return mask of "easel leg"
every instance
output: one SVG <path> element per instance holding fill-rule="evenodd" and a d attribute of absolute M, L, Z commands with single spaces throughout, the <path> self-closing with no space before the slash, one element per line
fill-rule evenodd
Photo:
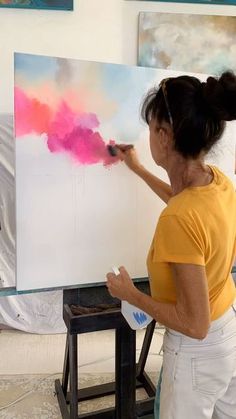
<path fill-rule="evenodd" d="M 66 343 L 64 361 L 63 371 L 62 382 L 62 389 L 65 397 L 66 397 L 68 389 L 69 370 L 69 333 L 67 333 Z"/>
<path fill-rule="evenodd" d="M 155 328 L 156 322 L 154 319 L 147 327 L 142 347 L 139 359 L 137 366 L 137 379 L 141 382 L 142 382 L 147 393 L 149 397 L 153 397 L 155 396 L 156 388 L 149 377 L 145 372 L 145 367 L 153 336 Z"/>
<path fill-rule="evenodd" d="M 155 329 L 156 322 L 154 319 L 147 327 L 140 355 L 137 368 L 137 378 L 143 374 L 145 367 L 152 340 L 154 331 Z"/>
<path fill-rule="evenodd" d="M 74 335 L 69 335 L 69 355 L 70 377 L 70 419 L 78 419 L 78 364 L 77 343 L 77 336 L 76 334 Z"/>
<path fill-rule="evenodd" d="M 116 363 L 115 367 L 116 373 L 116 395 L 115 399 L 116 403 L 116 419 L 136 419 L 136 332 L 127 325 L 125 324 L 116 330 Z"/>

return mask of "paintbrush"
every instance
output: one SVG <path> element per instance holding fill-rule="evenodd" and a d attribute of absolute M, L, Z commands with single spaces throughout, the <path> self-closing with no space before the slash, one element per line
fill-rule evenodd
<path fill-rule="evenodd" d="M 109 151 L 110 156 L 115 157 L 117 156 L 117 151 L 119 150 L 123 152 L 125 152 L 125 151 L 130 149 L 134 147 L 134 146 L 130 144 L 128 145 L 113 145 L 109 144 L 108 146 L 107 144 L 108 153 Z"/>

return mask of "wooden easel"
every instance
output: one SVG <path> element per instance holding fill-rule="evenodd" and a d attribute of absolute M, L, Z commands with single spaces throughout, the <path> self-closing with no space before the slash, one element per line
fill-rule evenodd
<path fill-rule="evenodd" d="M 95 306 L 102 303 L 114 305 L 114 299 L 109 295 L 104 285 L 94 288 L 89 287 L 80 289 L 64 290 L 63 293 L 64 298 L 63 305 L 63 316 L 67 329 L 67 335 L 62 382 L 55 380 L 55 387 L 61 413 L 63 419 L 83 419 L 87 418 L 98 419 L 132 419 L 141 418 L 149 419 L 153 418 L 153 407 L 156 387 L 145 372 L 145 366 L 155 327 L 155 320 L 147 328 L 139 360 L 136 365 L 136 332 L 130 328 L 120 312 L 120 307 L 102 312 L 76 316 L 72 313 L 70 305 L 74 304 L 78 304 L 82 306 L 91 305 Z M 109 329 L 115 329 L 115 382 L 108 383 L 78 390 L 78 372 L 77 339 L 78 334 Z M 78 402 L 92 399 L 113 394 L 115 394 L 115 407 L 81 415 L 78 414 Z M 136 402 L 136 389 L 142 387 L 144 388 L 149 398 L 142 401 Z M 146 293 L 148 289 L 148 282 L 145 280 L 135 285 Z M 70 382 L 70 391 L 67 390 Z"/>

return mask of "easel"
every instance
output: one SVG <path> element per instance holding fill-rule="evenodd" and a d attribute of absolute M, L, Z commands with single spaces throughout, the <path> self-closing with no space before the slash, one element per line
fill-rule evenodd
<path fill-rule="evenodd" d="M 99 313 L 94 313 L 78 316 L 73 315 L 69 305 L 76 304 L 83 306 L 89 305 L 94 307 L 99 304 L 114 304 L 115 300 L 108 294 L 106 287 L 103 285 L 92 289 L 91 287 L 78 289 L 63 290 L 63 316 L 67 329 L 67 335 L 62 382 L 59 379 L 54 382 L 62 417 L 64 419 L 83 419 L 87 418 L 98 419 L 134 419 L 138 418 L 153 419 L 153 407 L 156 388 L 146 373 L 145 368 L 147 358 L 155 327 L 155 320 L 147 328 L 141 352 L 138 363 L 136 365 L 136 332 L 130 328 L 120 312 L 120 308 L 117 308 Z M 78 334 L 109 329 L 115 329 L 115 382 L 108 383 L 78 390 L 78 375 L 77 338 Z M 81 415 L 78 415 L 78 402 L 92 399 L 113 394 L 115 394 L 115 407 Z M 148 399 L 136 402 L 136 389 L 141 387 L 144 388 L 148 396 Z M 147 279 L 136 284 L 138 288 L 145 292 L 148 292 L 148 286 Z M 68 391 L 68 385 L 70 382 L 70 391 Z"/>
<path fill-rule="evenodd" d="M 102 303 L 108 303 L 113 304 L 114 300 L 109 296 L 105 287 L 96 287 L 96 292 L 92 293 L 90 288 L 72 289 L 68 288 L 63 290 L 63 316 L 68 329 L 62 383 L 58 379 L 54 382 L 62 416 L 63 419 L 79 419 L 83 418 L 100 419 L 134 419 L 138 418 L 149 419 L 153 419 L 153 406 L 155 391 L 155 387 L 148 376 L 145 372 L 145 366 L 155 327 L 154 320 L 147 328 L 139 360 L 137 365 L 135 365 L 135 354 L 136 349 L 135 340 L 135 332 L 128 330 L 121 315 L 120 310 L 114 310 L 109 312 L 110 316 L 107 320 L 101 313 L 94 315 L 80 316 L 81 322 L 77 317 L 73 316 L 69 306 L 71 304 L 87 305 L 88 301 L 94 305 Z M 78 369 L 74 366 L 78 366 L 77 353 L 77 334 L 98 330 L 114 329 L 118 325 L 116 333 L 116 382 L 105 384 L 84 389 L 78 391 Z M 78 401 L 88 400 L 105 395 L 112 394 L 116 392 L 116 404 L 115 409 L 110 409 L 85 415 L 77 415 Z M 16 287 L 7 287 L 0 289 L 0 297 L 49 291 L 58 289 L 62 287 L 34 290 L 17 291 Z M 135 390 L 139 387 L 144 387 L 149 397 L 147 400 L 135 403 Z M 146 292 L 148 288 L 147 280 L 135 284 L 142 291 Z M 131 354 L 130 360 L 123 349 L 127 349 L 126 345 L 129 346 L 127 353 Z M 122 405 L 123 401 L 127 407 L 127 411 L 122 410 Z M 108 328 L 106 325 L 108 319 L 113 323 Z M 133 374 L 128 376 L 126 366 Z M 236 274 L 236 265 L 232 270 L 232 274 Z M 70 378 L 70 392 L 68 392 L 68 384 Z M 100 329 L 96 327 L 99 318 Z M 69 403 L 72 407 L 69 413 L 68 406 Z M 91 330 L 87 330 L 90 326 Z"/>

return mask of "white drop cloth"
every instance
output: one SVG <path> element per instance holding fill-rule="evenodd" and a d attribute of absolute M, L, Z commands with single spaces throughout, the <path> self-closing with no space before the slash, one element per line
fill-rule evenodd
<path fill-rule="evenodd" d="M 14 187 L 14 147 L 13 124 L 13 116 L 8 114 L 0 114 L 0 221 L 1 225 L 0 236 L 0 287 L 6 287 L 15 286 L 15 210 Z M 62 317 L 62 291 L 52 291 L 48 292 L 44 292 L 6 297 L 0 297 L 0 324 L 24 331 L 32 333 L 48 334 L 65 332 L 65 326 Z"/>

